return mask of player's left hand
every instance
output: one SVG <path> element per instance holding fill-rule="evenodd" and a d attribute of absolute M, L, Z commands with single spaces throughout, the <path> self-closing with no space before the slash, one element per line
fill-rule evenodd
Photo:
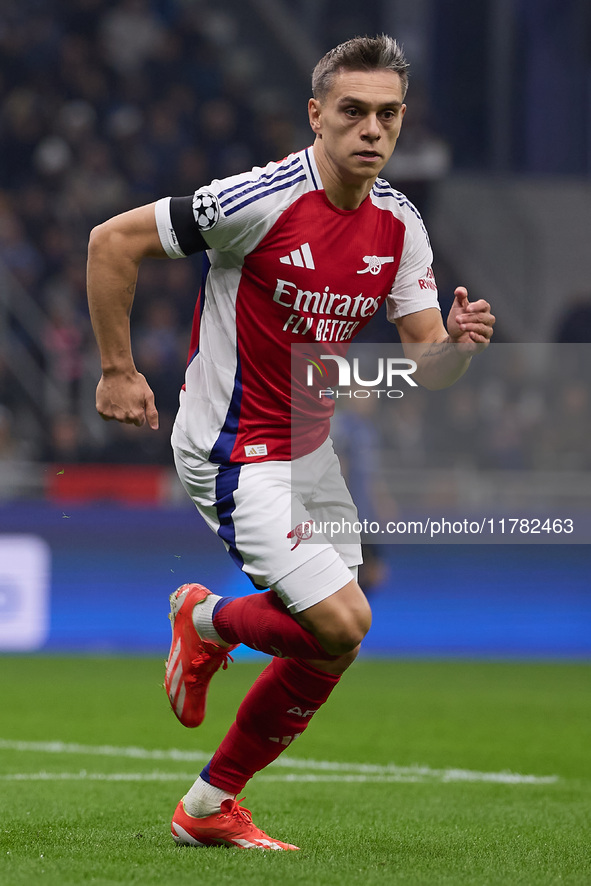
<path fill-rule="evenodd" d="M 468 293 L 465 287 L 460 286 L 455 289 L 454 293 L 455 297 L 447 319 L 447 329 L 451 342 L 462 345 L 464 349 L 474 353 L 487 347 L 492 336 L 495 318 L 491 311 L 490 304 L 483 299 L 470 303 L 468 299 Z"/>

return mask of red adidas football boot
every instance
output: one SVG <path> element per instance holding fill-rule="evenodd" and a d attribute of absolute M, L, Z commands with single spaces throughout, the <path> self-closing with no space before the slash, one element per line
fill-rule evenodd
<path fill-rule="evenodd" d="M 178 844 L 190 845 L 198 847 L 213 846 L 239 847 L 243 849 L 298 850 L 297 846 L 272 839 L 253 824 L 250 811 L 240 806 L 236 799 L 229 799 L 222 802 L 220 812 L 201 818 L 193 817 L 186 812 L 181 799 L 172 818 L 171 830 L 173 838 Z"/>
<path fill-rule="evenodd" d="M 205 600 L 212 593 L 200 584 L 184 584 L 170 596 L 170 616 L 172 631 L 172 641 L 166 667 L 165 681 L 164 685 L 174 713 L 182 724 L 187 727 L 197 727 L 202 723 L 205 715 L 207 692 L 211 678 L 221 666 L 226 669 L 228 665 L 228 659 L 232 660 L 229 654 L 236 646 L 224 647 L 210 641 L 202 640 L 194 625 L 192 616 L 194 607 Z"/>

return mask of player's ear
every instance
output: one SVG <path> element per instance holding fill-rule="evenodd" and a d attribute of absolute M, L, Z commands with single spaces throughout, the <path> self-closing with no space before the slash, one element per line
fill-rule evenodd
<path fill-rule="evenodd" d="M 313 98 L 310 98 L 308 105 L 309 122 L 311 127 L 315 134 L 320 134 L 321 124 L 321 109 L 319 101 Z"/>

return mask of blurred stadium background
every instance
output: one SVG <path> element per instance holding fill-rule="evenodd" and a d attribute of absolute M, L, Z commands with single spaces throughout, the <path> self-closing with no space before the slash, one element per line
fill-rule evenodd
<path fill-rule="evenodd" d="M 205 182 L 281 157 L 311 142 L 306 115 L 311 68 L 325 50 L 354 34 L 387 31 L 403 42 L 413 70 L 406 119 L 398 148 L 384 175 L 419 207 L 431 233 L 444 312 L 459 281 L 494 305 L 503 366 L 487 364 L 437 401 L 408 401 L 401 422 L 372 421 L 369 441 L 360 416 L 344 418 L 344 437 L 378 449 L 398 504 L 428 509 L 436 502 L 461 512 L 467 503 L 513 516 L 535 499 L 550 511 L 568 508 L 589 526 L 591 428 L 587 342 L 591 341 L 591 10 L 588 0 L 381 0 L 155 0 L 3 0 L 0 20 L 0 650 L 165 651 L 167 647 L 166 594 L 186 579 L 209 582 L 222 594 L 251 590 L 203 527 L 174 477 L 168 439 L 182 378 L 193 304 L 200 277 L 200 260 L 145 263 L 132 316 L 135 358 L 155 392 L 162 420 L 160 432 L 103 423 L 94 411 L 94 390 L 100 371 L 84 299 L 86 247 L 91 226 L 118 212 L 165 195 L 186 195 Z M 382 545 L 371 581 L 375 621 L 366 649 L 376 654 L 590 657 L 589 543 L 573 545 Z M 394 330 L 376 317 L 365 340 L 390 341 Z"/>

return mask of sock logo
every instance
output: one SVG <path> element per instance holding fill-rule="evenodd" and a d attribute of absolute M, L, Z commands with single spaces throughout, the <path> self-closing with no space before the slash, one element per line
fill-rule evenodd
<path fill-rule="evenodd" d="M 315 713 L 317 709 L 307 710 L 303 711 L 301 708 L 296 706 L 288 710 L 287 713 L 304 718 L 310 717 Z"/>
<path fill-rule="evenodd" d="M 278 743 L 286 747 L 288 746 L 296 739 L 302 734 L 300 733 L 297 734 L 279 737 L 269 737 L 269 740 L 273 742 Z"/>

